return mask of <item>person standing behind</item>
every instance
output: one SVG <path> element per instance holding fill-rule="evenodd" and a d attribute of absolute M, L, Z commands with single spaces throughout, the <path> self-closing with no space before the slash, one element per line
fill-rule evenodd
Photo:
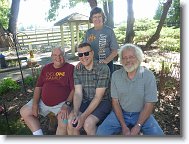
<path fill-rule="evenodd" d="M 45 116 L 51 112 L 54 113 L 58 120 L 58 126 L 56 132 L 57 135 L 65 135 L 67 134 L 67 130 L 68 116 L 71 110 L 71 105 L 74 93 L 74 85 L 73 76 L 74 66 L 66 62 L 65 63 L 64 55 L 64 51 L 61 50 L 61 48 L 54 48 L 51 55 L 52 59 L 52 63 L 45 65 L 42 70 L 37 82 L 34 92 L 33 99 L 31 100 L 25 105 L 21 108 L 20 113 L 29 129 L 32 131 L 33 135 L 43 135 L 42 129 L 40 127 L 40 123 L 38 119 L 38 114 Z"/>
<path fill-rule="evenodd" d="M 163 135 L 163 132 L 159 125 L 152 114 L 154 106 L 154 103 L 158 101 L 157 96 L 157 87 L 155 77 L 151 71 L 141 66 L 140 65 L 143 59 L 143 53 L 141 49 L 137 46 L 132 44 L 126 44 L 120 48 L 120 61 L 123 67 L 112 74 L 111 87 L 111 94 L 112 100 L 113 110 L 106 118 L 101 125 L 97 128 L 97 135 L 108 135 L 119 134 L 122 132 L 123 135 L 138 135 L 141 131 L 145 135 Z"/>
<path fill-rule="evenodd" d="M 101 8 L 97 7 L 95 7 L 91 10 L 90 14 L 89 21 L 94 24 L 94 27 L 86 31 L 86 34 L 83 42 L 86 42 L 90 44 L 94 52 L 94 58 L 100 62 L 98 63 L 103 63 L 108 64 L 108 65 L 110 69 L 110 73 L 112 74 L 114 70 L 113 61 L 113 60 L 117 55 L 117 51 L 119 47 L 114 33 L 113 29 L 105 25 L 104 26 L 105 20 L 105 16 Z"/>
<path fill-rule="evenodd" d="M 80 129 L 83 127 L 87 135 L 95 135 L 96 133 L 96 128 L 97 123 L 103 121 L 109 113 L 111 110 L 111 100 L 109 91 L 110 83 L 110 71 L 107 65 L 105 64 L 97 63 L 99 62 L 93 60 L 94 55 L 94 51 L 91 48 L 90 44 L 86 43 L 83 43 L 78 46 L 78 54 L 80 62 L 81 62 L 80 69 L 75 68 L 74 73 L 74 77 L 75 91 L 73 101 L 73 110 L 70 114 L 69 116 L 68 129 L 68 134 L 71 135 L 80 135 Z"/>

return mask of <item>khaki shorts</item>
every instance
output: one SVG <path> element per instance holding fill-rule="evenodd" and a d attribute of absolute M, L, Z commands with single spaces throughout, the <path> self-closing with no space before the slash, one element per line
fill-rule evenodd
<path fill-rule="evenodd" d="M 49 114 L 51 112 L 55 114 L 55 117 L 61 109 L 62 105 L 66 102 L 59 103 L 58 105 L 52 106 L 48 106 L 44 104 L 42 100 L 40 100 L 39 103 L 39 114 L 43 116 L 45 116 Z M 33 99 L 31 99 L 26 105 L 32 108 Z"/>

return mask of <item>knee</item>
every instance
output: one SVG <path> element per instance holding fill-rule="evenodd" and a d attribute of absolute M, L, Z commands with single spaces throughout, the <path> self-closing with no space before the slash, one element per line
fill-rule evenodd
<path fill-rule="evenodd" d="M 24 117 L 28 114 L 27 110 L 28 111 L 27 109 L 29 109 L 25 106 L 23 106 L 20 110 L 20 114 L 23 118 Z"/>
<path fill-rule="evenodd" d="M 96 127 L 96 123 L 91 119 L 89 118 L 85 120 L 84 126 L 83 126 L 85 131 L 87 132 L 92 130 Z"/>

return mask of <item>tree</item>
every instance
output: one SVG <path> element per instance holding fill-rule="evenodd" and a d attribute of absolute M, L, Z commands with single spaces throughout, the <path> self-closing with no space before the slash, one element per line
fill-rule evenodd
<path fill-rule="evenodd" d="M 159 39 L 161 30 L 165 21 L 168 11 L 172 3 L 172 0 L 167 0 L 163 5 L 163 10 L 160 21 L 157 27 L 155 34 L 150 38 L 146 44 L 145 49 L 149 49 L 150 45 L 155 42 L 155 41 Z"/>
<path fill-rule="evenodd" d="M 167 16 L 166 20 L 165 18 L 165 23 L 167 26 L 171 26 L 180 27 L 180 0 L 174 0 L 170 8 L 169 9 Z M 163 5 L 161 3 L 163 2 L 160 2 L 160 3 L 157 10 L 156 9 L 156 13 L 154 17 L 155 20 L 160 20 L 162 11 L 163 11 Z"/>
<path fill-rule="evenodd" d="M 11 9 L 10 14 L 8 27 L 8 31 L 13 34 L 16 34 L 17 22 L 19 10 L 20 2 L 20 0 L 12 0 Z"/>
<path fill-rule="evenodd" d="M 127 0 L 127 14 L 128 12 L 127 17 L 127 25 L 126 32 L 125 43 L 133 43 L 134 35 L 135 35 L 134 32 L 133 28 L 135 19 L 134 18 L 133 4 L 133 0 Z"/>
<path fill-rule="evenodd" d="M 114 15 L 113 6 L 113 0 L 107 0 L 103 1 L 103 6 L 104 12 L 106 16 L 106 20 L 107 19 L 105 23 L 106 25 L 112 28 L 114 28 L 114 23 L 113 19 Z"/>
<path fill-rule="evenodd" d="M 113 0 L 103 0 L 103 7 L 105 15 L 107 19 L 106 21 L 106 25 L 107 25 L 113 28 L 114 27 L 113 14 Z M 58 12 L 58 10 L 60 7 L 60 0 L 50 0 L 51 6 L 51 7 L 48 12 L 48 15 L 47 20 L 51 21 L 55 20 Z M 97 6 L 98 5 L 97 0 L 69 0 L 69 4 L 68 5 L 69 7 L 73 7 L 77 4 L 81 2 L 85 3 L 88 2 L 91 8 L 91 9 Z M 63 9 L 66 6 L 62 6 Z"/>
<path fill-rule="evenodd" d="M 180 0 L 174 0 L 172 5 L 171 6 L 169 11 L 168 14 L 166 21 L 168 26 L 171 26 L 180 27 Z"/>

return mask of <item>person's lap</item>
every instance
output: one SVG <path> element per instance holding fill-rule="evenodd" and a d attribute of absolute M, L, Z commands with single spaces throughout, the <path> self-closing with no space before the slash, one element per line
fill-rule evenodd
<path fill-rule="evenodd" d="M 98 127 L 96 135 L 107 135 L 120 134 L 121 132 L 121 126 L 117 118 L 117 117 L 113 111 L 106 117 L 106 118 L 100 126 Z M 150 116 L 147 120 L 142 126 L 141 128 L 141 132 L 145 135 L 163 135 L 163 132 L 159 125 L 153 116 L 154 115 L 150 115 Z M 136 124 L 140 113 L 133 113 L 123 112 L 125 121 L 126 121 L 128 127 L 131 128 Z"/>

